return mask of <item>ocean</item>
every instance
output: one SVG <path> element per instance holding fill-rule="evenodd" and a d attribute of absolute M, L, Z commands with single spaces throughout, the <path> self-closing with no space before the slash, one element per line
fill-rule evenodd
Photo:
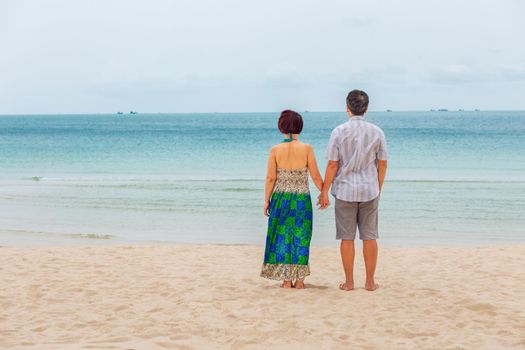
<path fill-rule="evenodd" d="M 268 150 L 283 139 L 277 128 L 278 113 L 212 113 L 208 114 L 66 115 L 0 115 L 0 245 L 121 244 L 166 242 L 179 243 L 264 244 L 267 224 L 263 215 L 264 183 Z M 380 244 L 403 246 L 511 244 L 525 243 L 525 111 L 462 111 L 458 112 L 371 112 L 365 117 L 385 130 L 389 153 L 388 171 L 380 203 Z M 322 175 L 326 164 L 325 151 L 332 128 L 348 120 L 345 113 L 303 112 L 304 129 L 300 139 L 313 145 Z M 314 210 L 313 245 L 335 245 L 335 227 L 332 207 L 324 211 Z M 311 182 L 312 195 L 316 199 L 318 192 Z"/>

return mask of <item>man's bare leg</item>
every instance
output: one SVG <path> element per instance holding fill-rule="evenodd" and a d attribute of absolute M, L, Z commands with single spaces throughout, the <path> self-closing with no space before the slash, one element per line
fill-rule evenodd
<path fill-rule="evenodd" d="M 342 261 L 345 275 L 346 282 L 340 285 L 340 289 L 348 291 L 354 289 L 354 278 L 353 273 L 355 252 L 354 241 L 352 240 L 341 240 L 340 248 Z"/>
<path fill-rule="evenodd" d="M 369 291 L 373 291 L 377 289 L 378 285 L 375 282 L 374 278 L 376 266 L 377 265 L 378 249 L 376 240 L 363 240 L 363 252 L 365 264 L 366 272 L 366 280 L 365 289 Z"/>

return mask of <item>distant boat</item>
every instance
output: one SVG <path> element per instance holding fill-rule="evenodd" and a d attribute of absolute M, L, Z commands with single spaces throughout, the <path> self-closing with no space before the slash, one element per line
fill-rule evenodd
<path fill-rule="evenodd" d="M 302 113 L 310 113 L 308 112 L 310 111 L 306 110 Z"/>
<path fill-rule="evenodd" d="M 386 112 L 392 112 L 392 110 L 391 109 L 387 109 Z"/>
<path fill-rule="evenodd" d="M 479 109 L 475 109 L 474 111 L 481 111 Z"/>
<path fill-rule="evenodd" d="M 435 112 L 435 109 L 430 109 L 430 112 Z"/>
<path fill-rule="evenodd" d="M 134 114 L 132 115 L 137 114 L 139 113 L 135 111 L 130 111 L 129 114 Z"/>
<path fill-rule="evenodd" d="M 439 112 L 448 112 L 448 109 L 442 108 L 443 109 L 438 109 Z"/>
<path fill-rule="evenodd" d="M 460 109 L 457 111 L 463 112 L 464 110 L 465 109 Z"/>
<path fill-rule="evenodd" d="M 119 111 L 116 113 L 119 115 L 123 115 L 123 112 Z"/>

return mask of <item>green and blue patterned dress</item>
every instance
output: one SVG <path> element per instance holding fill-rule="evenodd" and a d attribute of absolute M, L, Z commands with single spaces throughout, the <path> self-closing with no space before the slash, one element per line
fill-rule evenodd
<path fill-rule="evenodd" d="M 303 279 L 310 274 L 309 265 L 309 252 L 312 233 L 312 206 L 308 183 L 308 168 L 290 170 L 286 169 L 277 169 L 277 178 L 270 202 L 269 211 L 268 227 L 264 260 L 261 276 L 269 279 L 280 280 L 286 280 Z"/>

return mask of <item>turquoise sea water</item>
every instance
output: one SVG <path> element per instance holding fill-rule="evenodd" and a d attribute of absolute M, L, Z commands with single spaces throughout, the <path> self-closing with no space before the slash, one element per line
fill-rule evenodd
<path fill-rule="evenodd" d="M 283 139 L 276 128 L 278 113 L 217 114 L 199 114 L 77 115 L 0 116 L 0 245 L 54 243 L 119 242 L 255 243 L 264 244 L 266 221 L 262 215 L 265 168 L 269 148 Z M 389 168 L 380 206 L 380 233 L 382 242 L 395 245 L 525 243 L 525 112 L 370 112 L 366 118 L 384 129 L 389 147 Z M 324 153 L 331 129 L 347 120 L 346 113 L 304 113 L 305 126 L 300 139 L 313 145 L 323 174 L 325 164 Z M 336 244 L 333 208 L 326 211 L 314 210 L 313 244 L 327 245 Z M 313 195 L 317 197 L 317 190 L 311 185 Z"/>

